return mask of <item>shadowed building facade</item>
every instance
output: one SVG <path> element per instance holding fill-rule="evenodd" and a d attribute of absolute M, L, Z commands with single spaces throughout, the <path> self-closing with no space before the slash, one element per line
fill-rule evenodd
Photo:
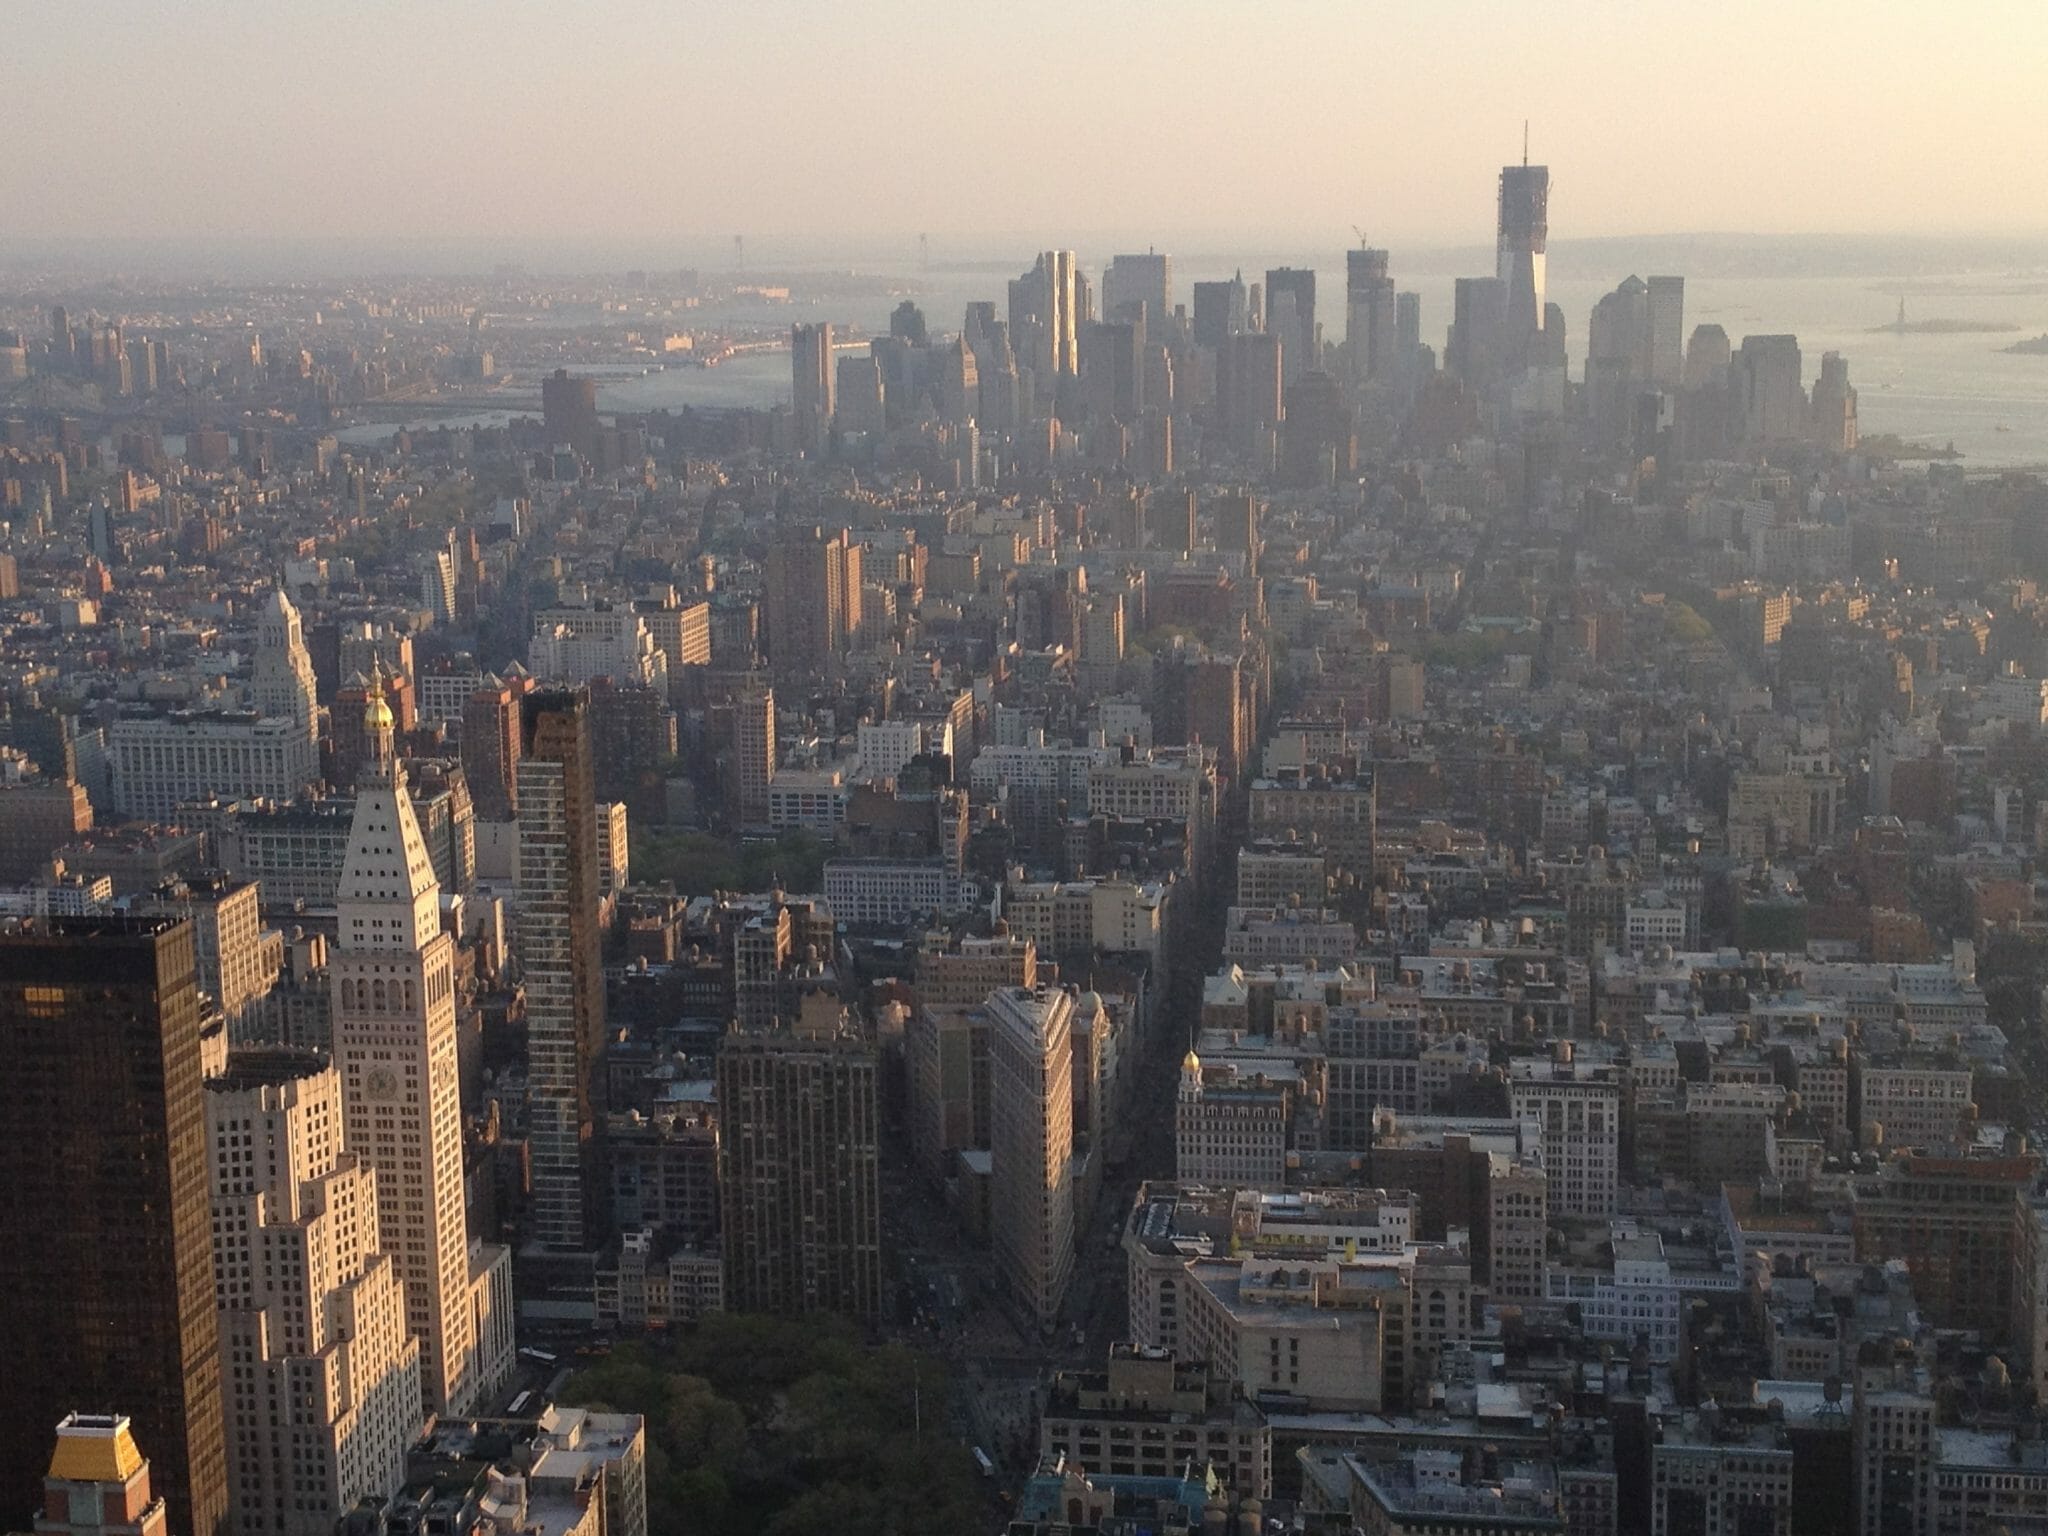
<path fill-rule="evenodd" d="M 819 1035 L 774 1028 L 733 1031 L 722 1041 L 717 1060 L 717 1097 L 721 1119 L 720 1164 L 727 1306 L 735 1310 L 792 1315 L 821 1310 L 873 1321 L 881 1305 L 878 1169 L 877 1056 L 866 1042 L 845 1032 Z"/>
<path fill-rule="evenodd" d="M 603 1110 L 596 1097 L 605 1024 L 605 992 L 599 928 L 599 851 L 587 689 L 542 691 L 523 698 L 518 776 L 519 914 L 517 949 L 526 991 L 532 1211 L 529 1236 L 547 1249 L 588 1252 L 602 1239 L 602 1182 L 594 1140 Z"/>
<path fill-rule="evenodd" d="M 118 1406 L 148 1450 L 173 1531 L 215 1536 L 227 1527 L 227 1480 L 210 1221 L 197 958 L 192 926 L 183 920 L 67 918 L 0 936 L 0 1258 L 0 1291 L 9 1315 L 0 1333 L 0 1382 L 8 1410 L 0 1419 L 0 1528 L 27 1529 L 50 1464 L 52 1427 L 77 1407 Z"/>

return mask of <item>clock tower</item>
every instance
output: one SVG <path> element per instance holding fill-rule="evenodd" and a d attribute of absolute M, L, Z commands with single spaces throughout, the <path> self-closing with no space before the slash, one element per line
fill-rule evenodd
<path fill-rule="evenodd" d="M 378 1248 L 393 1257 L 404 1291 L 408 1326 L 419 1342 L 423 1408 L 430 1413 L 463 1413 L 494 1387 L 511 1364 L 510 1316 L 492 1318 L 510 1273 L 505 1249 L 472 1248 L 468 1240 L 455 1008 L 455 947 L 442 925 L 439 886 L 393 744 L 392 716 L 380 685 L 370 690 L 364 734 L 372 749 L 358 783 L 350 840 L 338 893 L 338 941 L 331 960 L 334 1056 L 342 1078 L 345 1145 L 375 1171 Z"/>

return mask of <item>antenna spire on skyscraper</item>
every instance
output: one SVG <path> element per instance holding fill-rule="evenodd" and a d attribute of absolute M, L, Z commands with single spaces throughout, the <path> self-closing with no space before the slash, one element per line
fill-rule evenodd
<path fill-rule="evenodd" d="M 1529 120 L 1525 119 L 1524 126 L 1523 164 L 1525 168 L 1529 163 Z"/>

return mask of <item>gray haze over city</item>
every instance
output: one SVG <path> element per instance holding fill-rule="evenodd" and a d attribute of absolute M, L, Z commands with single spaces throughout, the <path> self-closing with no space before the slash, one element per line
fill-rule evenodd
<path fill-rule="evenodd" d="M 2048 585 L 2048 165 L 2036 154 L 2048 11 L 2030 3 L 1350 4 L 478 3 L 123 3 L 0 10 L 0 1344 L 0 1532 L 124 1536 L 2027 1536 L 2048 1514 Z"/>

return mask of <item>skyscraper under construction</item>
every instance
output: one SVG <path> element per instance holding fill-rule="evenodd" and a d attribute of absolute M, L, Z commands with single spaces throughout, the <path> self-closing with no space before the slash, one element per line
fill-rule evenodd
<path fill-rule="evenodd" d="M 1506 361 L 1512 369 L 1526 361 L 1534 340 L 1544 327 L 1547 295 L 1546 264 L 1549 176 L 1548 167 L 1525 163 L 1502 168 L 1499 184 L 1497 235 L 1497 276 L 1504 286 L 1506 306 L 1503 340 Z"/>

